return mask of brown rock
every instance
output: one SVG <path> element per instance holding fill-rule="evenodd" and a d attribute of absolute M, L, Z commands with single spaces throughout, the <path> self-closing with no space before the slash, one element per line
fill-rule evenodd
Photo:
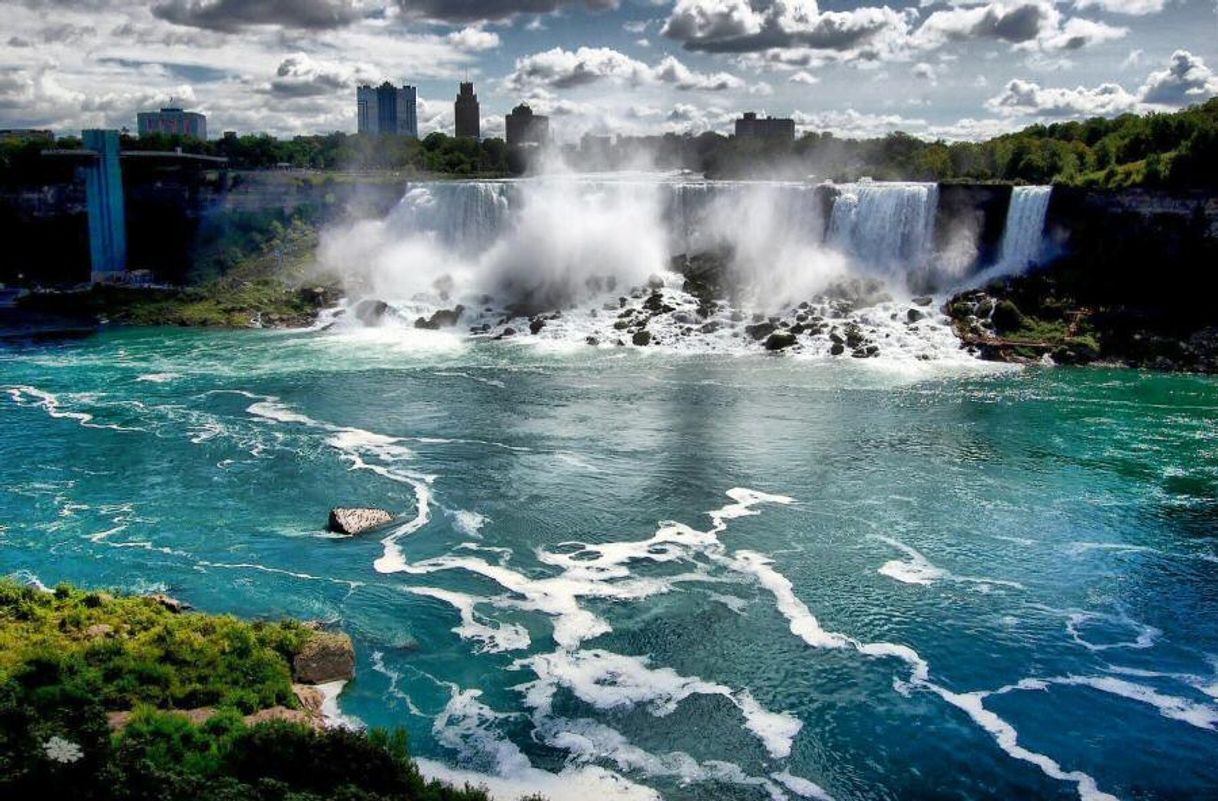
<path fill-rule="evenodd" d="M 85 635 L 90 638 L 98 638 L 107 636 L 113 633 L 113 627 L 107 624 L 100 623 L 92 625 L 85 629 Z"/>
<path fill-rule="evenodd" d="M 355 657 L 352 639 L 344 633 L 317 632 L 307 641 L 293 660 L 293 673 L 295 681 L 306 684 L 318 684 L 339 680 L 349 680 L 354 677 Z"/>

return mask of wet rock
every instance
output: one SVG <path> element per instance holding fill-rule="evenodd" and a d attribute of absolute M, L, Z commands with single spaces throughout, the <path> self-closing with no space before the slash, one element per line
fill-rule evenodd
<path fill-rule="evenodd" d="M 650 331 L 642 330 L 634 333 L 632 337 L 632 343 L 637 346 L 645 346 L 649 345 L 652 339 L 652 335 Z"/>
<path fill-rule="evenodd" d="M 696 322 L 693 316 L 686 312 L 680 311 L 673 313 L 672 318 L 673 322 L 679 324 L 688 325 Z"/>
<path fill-rule="evenodd" d="M 929 295 L 923 295 L 912 298 L 912 303 L 917 306 L 924 307 L 930 306 L 933 302 L 933 297 Z"/>
<path fill-rule="evenodd" d="M 722 325 L 717 321 L 709 321 L 701 326 L 698 330 L 704 334 L 710 334 L 716 332 Z"/>
<path fill-rule="evenodd" d="M 831 330 L 828 336 L 832 343 L 837 346 L 841 346 L 845 344 L 845 339 L 840 334 L 836 328 Z"/>
<path fill-rule="evenodd" d="M 355 535 L 383 525 L 393 520 L 393 516 L 385 510 L 373 508 L 340 508 L 330 510 L 328 525 L 328 531 L 348 535 Z"/>
<path fill-rule="evenodd" d="M 675 307 L 665 303 L 662 293 L 655 291 L 649 296 L 643 304 L 643 308 L 654 313 L 666 313 L 674 311 Z"/>
<path fill-rule="evenodd" d="M 778 351 L 796 345 L 797 339 L 794 334 L 787 331 L 777 331 L 769 335 L 764 344 L 765 348 L 770 351 Z"/>
<path fill-rule="evenodd" d="M 917 309 L 912 308 L 907 311 L 906 316 L 908 323 L 915 323 L 925 318 L 925 314 Z"/>
<path fill-rule="evenodd" d="M 586 344 L 590 346 L 599 346 L 599 340 L 594 336 L 587 336 L 585 339 Z"/>
<path fill-rule="evenodd" d="M 344 633 L 328 632 L 315 632 L 304 644 L 293 660 L 293 677 L 296 682 L 307 684 L 320 684 L 333 681 L 348 680 L 354 677 L 355 659 L 354 647 L 350 636 Z"/>
<path fill-rule="evenodd" d="M 354 314 L 359 321 L 366 325 L 375 325 L 379 324 L 385 315 L 390 310 L 390 306 L 383 301 L 375 299 L 366 299 L 359 302 L 354 309 Z"/>
<path fill-rule="evenodd" d="M 760 340 L 764 339 L 774 332 L 776 328 L 774 324 L 767 322 L 760 322 L 746 326 L 745 331 L 753 340 Z"/>
<path fill-rule="evenodd" d="M 745 317 L 744 313 L 738 310 L 732 310 L 730 317 L 731 322 L 739 322 L 744 321 Z"/>
<path fill-rule="evenodd" d="M 463 305 L 458 305 L 452 309 L 441 309 L 432 314 L 430 318 L 418 317 L 414 323 L 414 327 L 419 329 L 436 330 L 445 327 L 451 327 L 457 324 L 465 309 Z"/>
<path fill-rule="evenodd" d="M 628 319 L 620 319 L 614 322 L 613 326 L 615 330 L 625 330 L 631 325 L 631 321 Z"/>
<path fill-rule="evenodd" d="M 864 343 L 865 339 L 859 326 L 855 323 L 851 322 L 845 328 L 845 344 L 851 348 L 858 348 Z"/>
<path fill-rule="evenodd" d="M 511 327 L 506 327 L 502 332 L 500 336 L 503 337 L 510 337 L 516 335 L 517 331 Z"/>
<path fill-rule="evenodd" d="M 831 355 L 835 356 L 839 356 L 843 354 L 845 349 L 844 344 L 838 342 L 834 342 L 831 347 L 830 350 Z"/>
<path fill-rule="evenodd" d="M 538 317 L 530 321 L 529 329 L 531 334 L 536 335 L 546 326 L 546 320 L 542 318 Z"/>

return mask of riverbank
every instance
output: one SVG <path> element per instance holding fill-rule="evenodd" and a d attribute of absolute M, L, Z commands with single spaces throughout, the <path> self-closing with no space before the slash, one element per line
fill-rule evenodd
<path fill-rule="evenodd" d="M 354 801 L 408 800 L 485 801 L 486 793 L 424 781 L 408 751 L 405 733 L 325 726 L 323 700 L 354 675 L 354 653 L 350 637 L 294 621 L 248 622 L 232 617 L 191 612 L 180 602 L 165 596 L 126 596 L 61 585 L 50 591 L 0 577 L 0 795 L 16 798 L 41 796 L 99 799 L 176 799 L 293 798 L 302 801 L 340 797 Z"/>

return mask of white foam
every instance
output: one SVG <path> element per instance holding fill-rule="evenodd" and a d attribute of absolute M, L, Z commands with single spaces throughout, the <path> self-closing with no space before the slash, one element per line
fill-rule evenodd
<path fill-rule="evenodd" d="M 68 419 L 76 421 L 82 428 L 103 429 L 126 432 L 141 431 L 142 429 L 112 424 L 96 424 L 94 415 L 86 412 L 63 410 L 63 401 L 55 394 L 27 385 L 5 386 L 3 389 L 15 403 L 21 406 L 41 408 L 49 417 L 56 419 Z"/>
<path fill-rule="evenodd" d="M 820 786 L 804 778 L 792 775 L 788 770 L 777 773 L 771 774 L 774 779 L 791 791 L 804 798 L 814 799 L 818 801 L 832 801 L 832 797 Z"/>
<path fill-rule="evenodd" d="M 423 587 L 414 587 L 406 589 L 409 593 L 425 597 L 429 597 L 448 603 L 459 611 L 462 623 L 451 630 L 465 640 L 473 640 L 481 643 L 480 652 L 496 653 L 527 648 L 531 643 L 527 630 L 521 625 L 509 623 L 490 625 L 479 620 L 475 608 L 477 604 L 487 600 L 466 594 L 437 588 Z"/>
<path fill-rule="evenodd" d="M 1086 687 L 1154 707 L 1163 717 L 1183 722 L 1200 729 L 1215 730 L 1218 725 L 1218 706 L 1196 702 L 1186 699 L 1161 693 L 1150 687 L 1110 676 L 1069 676 L 1049 678 L 1030 678 L 996 692 L 1007 692 L 1015 690 L 1043 690 L 1052 685 Z"/>
<path fill-rule="evenodd" d="M 478 538 L 481 536 L 481 529 L 489 521 L 486 517 L 480 513 L 468 510 L 457 510 L 452 513 L 455 527 L 467 536 Z"/>
<path fill-rule="evenodd" d="M 652 668 L 647 657 L 627 656 L 599 649 L 576 651 L 558 651 L 517 660 L 512 669 L 529 668 L 538 678 L 522 686 L 526 705 L 543 715 L 550 715 L 555 692 L 561 687 L 570 691 L 581 700 L 601 710 L 646 706 L 653 715 L 664 716 L 673 712 L 682 701 L 692 695 L 717 695 L 728 699 L 739 709 L 745 720 L 744 726 L 759 739 L 772 758 L 779 759 L 789 756 L 794 738 L 802 727 L 802 723 L 791 715 L 767 711 L 746 691 L 735 692 L 726 686 L 699 678 L 682 676 L 670 668 Z"/>
<path fill-rule="evenodd" d="M 331 728 L 343 728 L 356 730 L 364 728 L 362 722 L 355 718 L 342 713 L 338 701 L 347 682 L 343 680 L 334 681 L 315 685 L 322 695 L 321 715 L 325 726 Z"/>
<path fill-rule="evenodd" d="M 173 381 L 181 377 L 181 374 L 172 372 L 162 372 L 160 373 L 149 373 L 140 375 L 135 379 L 140 382 L 161 383 L 165 383 Z"/>
<path fill-rule="evenodd" d="M 484 787 L 496 801 L 509 801 L 537 794 L 551 801 L 587 801 L 592 798 L 607 801 L 662 801 L 659 793 L 645 786 L 633 783 L 615 773 L 596 766 L 569 768 L 553 773 L 531 767 L 509 775 L 501 776 L 454 768 L 434 760 L 420 758 L 416 761 L 425 777 L 458 786 Z"/>

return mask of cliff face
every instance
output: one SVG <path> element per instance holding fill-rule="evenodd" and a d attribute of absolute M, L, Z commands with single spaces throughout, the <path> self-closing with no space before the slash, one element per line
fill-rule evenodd
<path fill-rule="evenodd" d="M 159 280 L 175 283 L 214 275 L 224 268 L 232 252 L 248 251 L 277 223 L 286 226 L 294 217 L 314 226 L 337 218 L 383 216 L 403 194 L 404 179 L 387 180 L 384 176 L 336 176 L 281 172 L 223 173 L 167 170 L 132 164 L 124 167 L 130 269 L 150 269 Z M 15 282 L 19 276 L 44 283 L 72 283 L 87 280 L 90 271 L 84 184 L 77 180 L 36 185 L 0 187 L 0 241 L 6 242 L 6 258 L 0 266 L 0 282 Z"/>
<path fill-rule="evenodd" d="M 1047 265 L 1031 274 L 1002 280 L 980 290 L 957 295 L 947 306 L 963 339 L 983 356 L 999 360 L 1035 359 L 1046 353 L 1069 364 L 1100 360 L 1158 369 L 1218 372 L 1218 314 L 1213 309 L 1218 273 L 1218 198 L 1201 193 L 1136 190 L 1107 191 L 1055 188 L 1045 224 L 1051 252 Z"/>

